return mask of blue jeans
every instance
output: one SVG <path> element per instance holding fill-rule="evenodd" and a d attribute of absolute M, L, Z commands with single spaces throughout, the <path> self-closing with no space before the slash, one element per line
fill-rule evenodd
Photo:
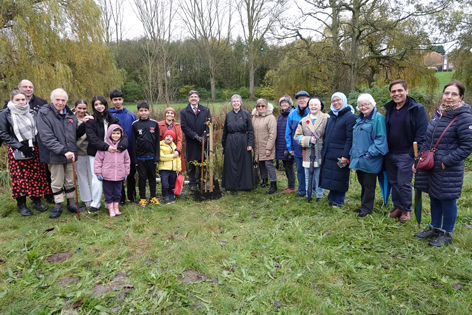
<path fill-rule="evenodd" d="M 313 179 L 313 197 L 316 193 L 316 198 L 321 198 L 323 197 L 324 189 L 318 186 L 320 173 L 320 167 L 316 167 L 314 168 Z M 305 180 L 307 195 L 308 198 L 309 175 L 309 168 L 305 168 Z"/>
<path fill-rule="evenodd" d="M 392 187 L 392 200 L 395 207 L 401 210 L 412 211 L 412 195 L 413 191 L 411 183 L 413 174 L 412 167 L 414 160 L 408 153 L 398 154 L 389 153 L 385 156 L 384 161 L 389 183 Z"/>
<path fill-rule="evenodd" d="M 306 195 L 306 185 L 305 174 L 305 170 L 302 164 L 304 162 L 303 161 L 302 157 L 295 157 L 294 155 L 294 161 L 295 159 L 297 173 L 298 187 L 298 191 L 300 195 Z"/>
<path fill-rule="evenodd" d="M 431 215 L 431 225 L 436 228 L 438 228 L 446 231 L 452 233 L 454 228 L 457 215 L 457 210 L 456 199 L 444 200 L 435 199 L 430 197 Z"/>
<path fill-rule="evenodd" d="M 344 201 L 346 192 L 343 192 L 332 190 L 331 189 L 328 195 L 328 202 L 333 203 L 339 205 L 344 205 Z"/>

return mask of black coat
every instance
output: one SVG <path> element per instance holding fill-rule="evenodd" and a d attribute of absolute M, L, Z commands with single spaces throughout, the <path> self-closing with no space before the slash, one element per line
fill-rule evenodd
<path fill-rule="evenodd" d="M 0 112 L 0 140 L 11 146 L 14 149 L 20 149 L 23 144 L 28 144 L 28 141 L 26 140 L 22 142 L 18 141 L 13 129 L 13 124 L 11 116 L 11 112 L 8 107 Z M 33 117 L 35 121 L 37 121 L 37 113 L 30 109 L 30 113 Z M 36 138 L 34 142 L 37 142 L 37 136 Z"/>
<path fill-rule="evenodd" d="M 349 154 L 352 144 L 353 128 L 357 120 L 357 116 L 351 112 L 350 107 L 346 107 L 338 112 L 338 116 L 334 115 L 332 111 L 329 112 L 330 118 L 328 121 L 326 129 L 324 142 L 321 155 L 322 157 L 322 161 L 320 177 L 320 186 L 325 189 L 343 192 L 349 191 L 349 179 L 350 171 L 349 166 L 341 168 L 337 165 L 338 161 L 338 158 L 344 157 L 349 159 Z"/>
<path fill-rule="evenodd" d="M 109 146 L 105 141 L 105 132 L 104 123 L 97 122 L 96 119 L 90 119 L 85 123 L 85 127 L 87 138 L 89 143 L 87 149 L 87 154 L 91 156 L 95 156 L 97 151 L 107 151 Z M 129 142 L 126 133 L 123 133 L 122 138 L 120 141 L 117 149 L 122 152 L 128 148 L 128 144 Z M 108 126 L 113 124 L 117 124 L 121 126 L 118 119 L 112 115 L 108 115 Z"/>
<path fill-rule="evenodd" d="M 434 198 L 444 200 L 457 199 L 461 196 L 464 172 L 464 159 L 468 157 L 472 152 L 472 120 L 471 107 L 467 104 L 454 110 L 441 117 L 437 112 L 434 113 L 428 125 L 423 146 L 419 148 L 421 153 L 428 150 L 435 145 L 443 131 L 455 116 L 459 115 L 446 132 L 438 145 L 438 150 L 434 157 L 434 166 L 432 170 L 428 171 L 418 171 L 415 177 L 415 187 L 427 193 Z M 442 169 L 441 162 L 445 165 L 445 169 Z"/>
<path fill-rule="evenodd" d="M 38 112 L 41 106 L 47 104 L 48 104 L 47 100 L 41 98 L 33 94 L 33 95 L 29 103 L 30 109 L 35 111 Z M 6 109 L 9 101 L 10 101 L 9 99 L 7 100 L 5 100 L 5 104 L 3 108 L 4 109 Z"/>
<path fill-rule="evenodd" d="M 204 137 L 208 134 L 208 128 L 207 121 L 211 122 L 211 117 L 210 110 L 206 107 L 199 104 L 196 116 L 192 109 L 192 105 L 188 104 L 189 105 L 180 111 L 181 125 L 182 130 L 185 135 L 186 145 L 186 156 L 187 162 L 194 161 L 200 161 L 202 157 L 202 143 L 195 139 L 196 135 Z"/>
<path fill-rule="evenodd" d="M 53 164 L 66 164 L 71 162 L 71 160 L 67 160 L 64 154 L 70 151 L 75 154 L 75 160 L 77 159 L 78 147 L 76 142 L 78 138 L 85 134 L 85 124 L 81 124 L 78 128 L 78 122 L 76 117 L 68 107 L 65 107 L 66 111 L 65 118 L 62 118 L 54 107 L 52 103 L 46 105 L 41 107 L 38 114 L 37 125 L 40 138 L 39 146 L 40 156 L 40 161 L 44 163 Z"/>
<path fill-rule="evenodd" d="M 229 191 L 248 190 L 254 188 L 254 183 L 251 151 L 247 151 L 248 146 L 254 147 L 254 132 L 249 112 L 241 109 L 237 114 L 232 110 L 226 114 L 224 125 L 222 140 L 222 144 L 224 152 L 224 159 L 223 172 L 222 187 Z"/>

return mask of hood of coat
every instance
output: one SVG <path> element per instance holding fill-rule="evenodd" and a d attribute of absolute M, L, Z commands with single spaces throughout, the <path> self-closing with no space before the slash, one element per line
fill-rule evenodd
<path fill-rule="evenodd" d="M 124 131 L 122 127 L 120 125 L 116 124 L 113 124 L 107 127 L 106 143 L 113 146 L 113 147 L 117 147 L 119 143 L 123 137 Z M 122 136 L 118 142 L 114 144 L 112 140 L 111 141 L 111 136 L 113 132 L 116 129 L 120 129 L 122 134 Z"/>
<path fill-rule="evenodd" d="M 270 115 L 273 113 L 274 106 L 270 103 L 268 103 L 268 105 L 263 113 L 259 113 L 257 110 L 257 107 L 252 110 L 252 116 L 258 117 L 262 117 Z"/>

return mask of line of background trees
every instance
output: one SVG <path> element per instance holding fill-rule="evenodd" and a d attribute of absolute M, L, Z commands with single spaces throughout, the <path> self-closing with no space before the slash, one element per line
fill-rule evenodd
<path fill-rule="evenodd" d="M 146 100 L 152 103 L 169 103 L 182 100 L 189 89 L 198 88 L 204 100 L 227 100 L 235 91 L 245 98 L 262 97 L 273 99 L 287 93 L 292 94 L 301 89 L 320 96 L 327 96 L 336 91 L 348 92 L 375 85 L 382 86 L 397 78 L 405 79 L 412 86 L 419 86 L 432 94 L 437 85 L 435 71 L 424 64 L 424 56 L 444 43 L 454 44 L 449 54 L 455 66 L 455 76 L 472 89 L 472 0 L 466 0 L 306 0 L 129 0 L 144 30 L 142 36 L 132 39 L 125 39 L 124 21 L 130 13 L 124 10 L 124 0 L 10 0 L 1 0 L 0 7 L 0 95 L 4 99 L 23 77 L 35 83 L 37 94 L 46 98 L 52 89 L 62 87 L 69 92 L 71 99 L 80 98 L 88 99 L 95 94 L 106 94 L 113 88 L 120 87 L 125 93 L 127 101 Z"/>

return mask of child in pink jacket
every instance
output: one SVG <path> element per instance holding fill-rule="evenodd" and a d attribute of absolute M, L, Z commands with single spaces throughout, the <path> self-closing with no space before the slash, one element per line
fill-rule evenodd
<path fill-rule="evenodd" d="M 94 172 L 99 180 L 103 182 L 103 190 L 105 197 L 105 201 L 109 210 L 110 217 L 121 214 L 118 208 L 119 202 L 121 200 L 122 182 L 127 177 L 130 172 L 130 157 L 127 149 L 121 152 L 117 150 L 120 141 L 123 135 L 123 131 L 122 127 L 116 124 L 112 124 L 108 128 L 105 142 L 110 145 L 107 151 L 97 151 L 94 163 Z"/>

